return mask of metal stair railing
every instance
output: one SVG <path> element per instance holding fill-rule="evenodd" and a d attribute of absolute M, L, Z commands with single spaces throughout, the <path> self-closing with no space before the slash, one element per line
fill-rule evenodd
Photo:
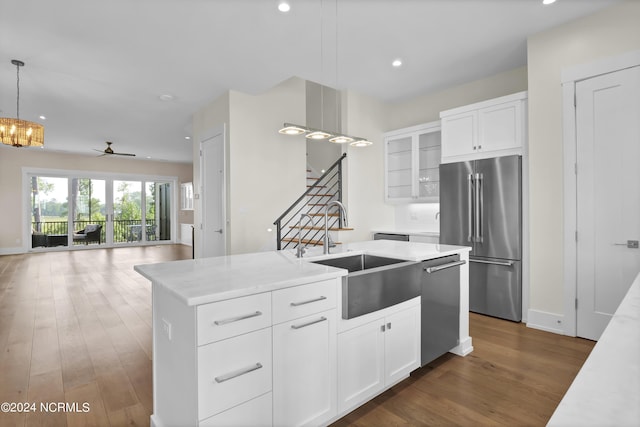
<path fill-rule="evenodd" d="M 297 225 L 301 213 L 308 213 L 314 220 L 312 224 L 306 223 L 302 225 L 302 239 L 306 244 L 320 242 L 324 234 L 324 206 L 331 200 L 342 201 L 342 162 L 346 157 L 346 152 L 338 159 L 288 208 L 274 221 L 277 232 L 277 249 L 295 248 L 297 244 L 298 230 Z M 329 223 L 330 229 L 342 229 L 342 216 L 330 212 Z"/>

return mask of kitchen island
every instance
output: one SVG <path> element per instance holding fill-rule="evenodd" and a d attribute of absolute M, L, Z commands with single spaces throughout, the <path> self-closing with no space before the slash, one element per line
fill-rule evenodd
<path fill-rule="evenodd" d="M 409 261 L 423 261 L 454 254 L 466 263 L 469 248 L 444 245 L 387 241 L 369 241 L 338 246 L 328 255 L 317 254 L 313 249 L 301 260 L 290 251 L 268 252 L 136 266 L 135 270 L 153 282 L 153 380 L 154 410 L 151 419 L 152 425 L 327 425 L 405 378 L 420 365 L 420 296 L 353 319 L 343 319 L 341 312 L 342 285 L 348 270 L 317 264 L 310 261 L 363 253 Z M 450 351 L 465 356 L 472 350 L 468 329 L 468 265 L 460 265 L 460 317 L 458 345 Z M 338 374 L 355 357 L 363 359 L 357 372 L 349 376 Z"/>
<path fill-rule="evenodd" d="M 549 421 L 548 427 L 594 426 L 637 426 L 640 422 L 640 273 L 639 273 L 598 341 Z"/>

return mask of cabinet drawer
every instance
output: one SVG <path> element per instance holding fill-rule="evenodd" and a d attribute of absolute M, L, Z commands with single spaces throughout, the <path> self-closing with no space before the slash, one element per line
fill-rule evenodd
<path fill-rule="evenodd" d="M 245 427 L 249 426 L 260 427 L 268 427 L 272 426 L 272 393 L 268 393 L 244 403 L 212 417 L 199 422 L 199 426 L 204 427 L 211 427 L 215 426 L 226 427 Z"/>
<path fill-rule="evenodd" d="M 204 305 L 197 307 L 197 325 L 198 345 L 202 345 L 270 326 L 271 322 L 271 293 L 263 293 Z"/>
<path fill-rule="evenodd" d="M 272 387 L 272 337 L 271 328 L 264 329 L 206 345 L 198 348 L 198 420 L 206 418 L 271 391 Z"/>
<path fill-rule="evenodd" d="M 336 306 L 336 280 L 330 280 L 274 291 L 272 296 L 273 300 L 273 323 L 275 324 L 331 309 Z"/>

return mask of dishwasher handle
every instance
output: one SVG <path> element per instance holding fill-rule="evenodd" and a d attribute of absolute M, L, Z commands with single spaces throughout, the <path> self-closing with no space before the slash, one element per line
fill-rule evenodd
<path fill-rule="evenodd" d="M 430 273 L 434 273 L 441 270 L 450 268 L 466 264 L 466 260 L 459 260 L 461 261 L 457 261 L 439 265 L 431 267 L 428 267 L 424 268 L 424 271 L 430 274 Z"/>

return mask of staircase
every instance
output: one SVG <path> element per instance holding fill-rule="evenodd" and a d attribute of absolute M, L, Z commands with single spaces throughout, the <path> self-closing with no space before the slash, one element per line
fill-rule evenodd
<path fill-rule="evenodd" d="M 327 203 L 334 200 L 342 201 L 342 162 L 346 157 L 346 152 L 328 169 L 319 178 L 308 177 L 307 189 L 274 223 L 277 229 L 277 249 L 297 248 L 298 242 L 298 232 L 301 228 L 303 246 L 321 246 L 323 242 L 325 224 L 324 223 L 324 211 Z M 352 228 L 346 228 L 342 227 L 343 220 L 336 207 L 332 207 L 328 215 L 329 230 L 333 232 L 352 230 Z M 301 225 L 299 222 L 302 214 L 307 214 L 312 218 L 303 217 Z"/>

